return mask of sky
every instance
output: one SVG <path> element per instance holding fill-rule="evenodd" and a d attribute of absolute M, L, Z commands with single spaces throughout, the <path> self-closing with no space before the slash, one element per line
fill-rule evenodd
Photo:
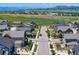
<path fill-rule="evenodd" d="M 56 6 L 79 6 L 79 3 L 0 3 L 0 7 L 24 7 L 31 8 L 29 7 L 34 8 L 41 8 L 39 7 L 44 8 L 48 8 L 49 7 L 50 8 Z"/>

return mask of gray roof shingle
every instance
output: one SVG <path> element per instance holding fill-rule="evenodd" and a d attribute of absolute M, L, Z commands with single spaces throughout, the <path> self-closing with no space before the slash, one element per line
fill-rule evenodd
<path fill-rule="evenodd" d="M 7 25 L 0 25 L 0 30 L 8 29 Z"/>
<path fill-rule="evenodd" d="M 0 37 L 0 45 L 1 45 L 7 48 L 11 49 L 13 46 L 13 41 L 9 38 Z"/>
<path fill-rule="evenodd" d="M 3 50 L 0 50 L 0 55 L 4 54 L 3 53 Z"/>
<path fill-rule="evenodd" d="M 64 32 L 65 31 L 69 29 L 70 28 L 71 29 L 73 29 L 68 26 L 58 26 L 57 29 L 58 32 L 60 30 Z"/>
<path fill-rule="evenodd" d="M 64 34 L 64 39 L 79 39 L 79 34 Z"/>
<path fill-rule="evenodd" d="M 12 38 L 24 38 L 25 31 L 4 31 L 3 34 L 4 37 L 6 34 L 10 36 Z"/>
<path fill-rule="evenodd" d="M 75 51 L 75 55 L 79 55 L 79 45 L 77 45 L 73 47 L 73 51 Z"/>
<path fill-rule="evenodd" d="M 16 30 L 27 31 L 28 31 L 28 32 L 32 30 L 31 28 L 25 27 L 19 27 L 17 28 L 16 29 Z"/>
<path fill-rule="evenodd" d="M 0 18 L 0 24 L 5 25 L 9 24 L 8 23 L 8 21 L 6 20 L 1 20 Z"/>

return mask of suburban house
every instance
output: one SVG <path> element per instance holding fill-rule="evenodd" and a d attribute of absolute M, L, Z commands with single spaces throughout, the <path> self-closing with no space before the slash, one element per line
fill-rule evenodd
<path fill-rule="evenodd" d="M 0 18 L 0 25 L 8 25 L 8 21 L 6 20 L 1 20 Z"/>
<path fill-rule="evenodd" d="M 27 36 L 25 31 L 4 31 L 2 36 L 4 37 L 8 37 L 14 40 L 15 41 L 13 42 L 20 41 L 22 42 L 22 46 L 26 46 L 24 45 L 28 44 L 28 41 Z M 26 44 L 25 43 L 26 41 Z"/>
<path fill-rule="evenodd" d="M 54 25 L 50 27 L 53 28 L 56 32 L 69 33 L 73 33 L 73 28 L 74 30 L 72 23 L 56 23 L 58 24 L 54 24 Z"/>
<path fill-rule="evenodd" d="M 7 20 L 0 20 L 0 33 L 1 35 L 3 31 L 5 31 L 9 30 L 8 24 Z"/>
<path fill-rule="evenodd" d="M 70 46 L 79 45 L 79 34 L 64 34 L 63 39 L 63 44 L 66 46 Z"/>
<path fill-rule="evenodd" d="M 12 23 L 11 27 L 23 27 L 23 23 L 20 21 L 16 21 Z"/>
<path fill-rule="evenodd" d="M 79 22 L 73 22 L 75 28 L 78 28 L 79 26 Z"/>
<path fill-rule="evenodd" d="M 28 43 L 28 39 L 25 31 L 4 31 L 1 37 L 0 38 L 0 54 L 11 54 L 9 55 L 14 54 L 18 54 L 16 53 L 20 51 L 17 51 L 17 49 L 21 49 L 27 45 Z"/>
<path fill-rule="evenodd" d="M 50 28 L 55 29 L 57 29 L 57 27 L 62 26 L 70 26 L 68 24 L 64 23 L 56 23 L 58 24 L 51 25 Z"/>
<path fill-rule="evenodd" d="M 32 32 L 33 30 L 29 27 L 13 27 L 9 30 L 12 31 L 25 31 L 27 35 L 27 37 L 32 37 Z"/>
<path fill-rule="evenodd" d="M 6 25 L 0 25 L 0 32 L 1 34 L 4 30 L 5 31 L 9 30 L 9 27 Z"/>
<path fill-rule="evenodd" d="M 16 29 L 17 31 L 21 31 L 32 32 L 33 31 L 32 28 L 28 27 L 17 27 Z"/>
<path fill-rule="evenodd" d="M 33 22 L 26 23 L 29 25 L 27 26 L 26 27 L 23 23 L 22 25 L 22 22 L 16 21 L 18 22 L 14 22 L 10 27 L 8 24 L 7 20 L 0 20 L 0 34 L 1 32 L 0 39 L 0 54 L 3 55 L 10 55 L 14 54 L 12 55 L 18 54 L 29 54 L 29 53 L 27 48 L 25 48 L 28 44 L 28 39 L 31 35 L 32 37 L 32 32 L 36 26 L 37 25 Z M 20 49 L 20 50 L 19 51 L 19 49 Z M 27 53 L 27 52 L 28 52 L 28 53 Z"/>
<path fill-rule="evenodd" d="M 10 27 L 10 31 L 25 31 L 27 33 L 27 37 L 32 37 L 32 31 L 35 29 L 36 25 L 34 22 L 25 23 L 29 25 L 23 25 L 22 22 L 14 22 L 15 25 L 14 25 Z"/>
<path fill-rule="evenodd" d="M 29 27 L 33 29 L 35 28 L 37 24 L 36 23 L 32 21 L 33 22 L 28 22 L 27 24 L 27 22 L 23 24 L 27 27 Z"/>
<path fill-rule="evenodd" d="M 14 51 L 17 52 L 17 49 L 20 48 L 20 49 L 26 46 L 27 44 L 28 46 L 28 39 L 25 31 L 4 31 L 2 37 L 9 38 L 13 43 Z M 8 41 L 9 41 L 9 40 L 8 39 Z M 8 43 L 7 42 L 7 44 L 8 44 Z"/>
<path fill-rule="evenodd" d="M 73 30 L 74 29 L 68 26 L 58 26 L 56 31 L 59 33 L 74 33 Z"/>

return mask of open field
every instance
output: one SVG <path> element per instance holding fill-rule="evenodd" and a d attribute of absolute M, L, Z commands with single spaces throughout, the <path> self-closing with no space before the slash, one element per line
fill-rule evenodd
<path fill-rule="evenodd" d="M 53 23 L 62 22 L 68 22 L 75 21 L 79 21 L 79 17 L 72 16 L 74 17 L 70 16 L 59 16 L 45 15 L 30 15 L 20 14 L 22 15 L 18 14 L 0 14 L 0 19 L 6 19 L 7 20 L 11 23 L 14 21 L 19 21 L 26 22 L 33 21 L 37 23 L 39 25 L 52 25 Z"/>
<path fill-rule="evenodd" d="M 0 15 L 0 19 L 5 19 L 9 21 L 11 23 L 14 21 L 19 21 L 26 22 L 33 21 L 37 23 L 39 25 L 48 25 L 53 24 L 53 20 L 50 20 L 42 18 L 32 17 L 33 16 L 29 17 L 18 16 L 8 15 Z"/>

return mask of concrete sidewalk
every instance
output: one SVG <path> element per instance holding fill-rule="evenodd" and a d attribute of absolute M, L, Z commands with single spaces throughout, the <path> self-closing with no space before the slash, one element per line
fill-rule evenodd
<path fill-rule="evenodd" d="M 38 36 L 39 30 L 36 35 L 36 38 L 34 39 L 35 41 L 32 47 L 31 54 L 30 52 L 31 56 L 34 51 L 35 45 L 36 43 L 37 45 Z"/>

